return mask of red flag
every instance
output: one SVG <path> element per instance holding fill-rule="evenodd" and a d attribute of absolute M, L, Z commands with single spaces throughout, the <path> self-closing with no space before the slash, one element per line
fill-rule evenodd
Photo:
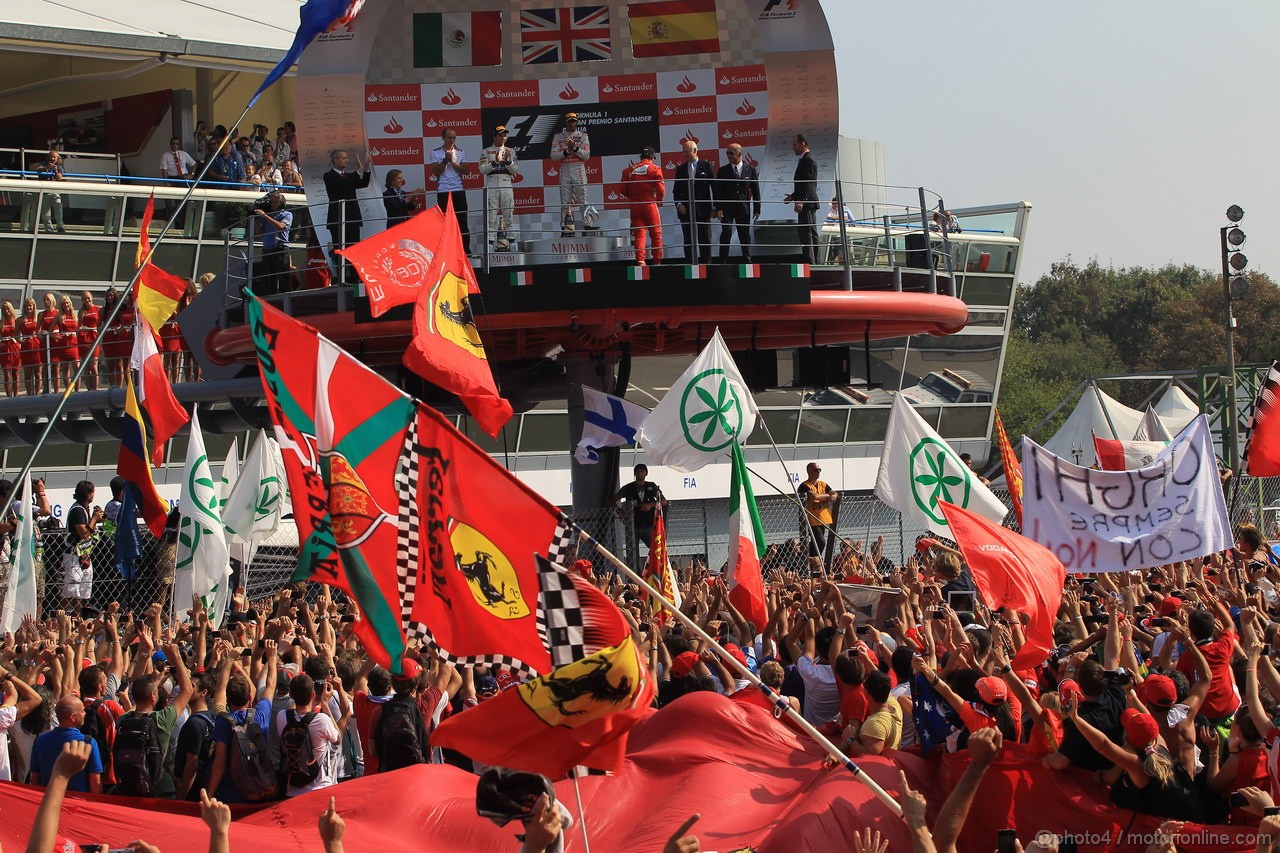
<path fill-rule="evenodd" d="M 151 250 L 149 228 L 154 216 L 155 203 L 154 188 L 144 209 L 141 222 L 138 247 L 135 256 L 135 267 L 140 267 L 148 261 Z"/>
<path fill-rule="evenodd" d="M 454 662 L 495 665 L 542 674 L 618 642 L 612 631 L 618 609 L 590 583 L 556 564 L 562 551 L 571 541 L 569 524 L 560 511 L 512 475 L 435 411 L 420 406 L 410 439 L 410 483 L 415 483 L 421 544 L 413 543 L 419 570 L 410 580 L 408 593 L 415 629 Z"/>
<path fill-rule="evenodd" d="M 1022 511 L 1023 477 L 1020 463 L 1009 440 L 998 409 L 996 409 L 994 418 L 997 444 L 1000 454 L 1005 477 L 1017 521 L 1020 527 L 1022 523 Z"/>
<path fill-rule="evenodd" d="M 433 273 L 438 275 L 438 268 L 434 261 L 445 232 L 443 211 L 437 206 L 428 209 L 406 221 L 337 252 L 351 262 L 367 287 L 371 315 L 376 318 L 397 305 L 415 303 Z"/>
<path fill-rule="evenodd" d="M 1095 433 L 1093 437 L 1099 469 L 1113 471 L 1133 470 L 1149 466 L 1161 452 L 1168 446 L 1168 442 L 1128 441 L 1098 438 Z"/>
<path fill-rule="evenodd" d="M 494 438 L 513 413 L 510 403 L 499 395 L 470 307 L 470 295 L 478 292 L 473 270 L 463 248 L 456 218 L 451 208 L 446 213 L 440 248 L 434 260 L 433 283 L 420 289 L 415 306 L 413 322 L 414 338 L 403 359 L 404 364 L 424 379 L 460 397 L 482 428 Z"/>
<path fill-rule="evenodd" d="M 152 465 L 162 465 L 164 446 L 191 417 L 177 400 L 165 370 L 154 333 L 143 316 L 139 312 L 136 319 L 131 365 L 138 373 L 137 399 L 149 418 L 153 431 L 151 454 Z"/>
<path fill-rule="evenodd" d="M 398 673 L 406 643 L 408 609 L 402 600 L 410 567 L 407 536 L 417 529 L 418 514 L 411 500 L 405 455 L 408 426 L 415 413 L 414 401 L 308 326 L 254 297 L 246 306 L 269 415 L 274 426 L 288 480 L 299 543 L 297 568 L 292 580 L 322 582 L 345 591 L 359 606 L 362 616 L 354 629 L 372 660 Z"/>
<path fill-rule="evenodd" d="M 1277 362 L 1273 362 L 1261 387 L 1256 401 L 1249 436 L 1244 450 L 1245 474 L 1256 477 L 1280 476 L 1280 415 L 1278 401 L 1280 397 L 1280 372 L 1277 368 Z"/>
<path fill-rule="evenodd" d="M 1019 534 L 947 502 L 939 501 L 939 505 L 984 600 L 990 608 L 1009 607 L 1029 616 L 1024 645 L 1011 663 L 1014 669 L 1032 668 L 1043 663 L 1050 649 L 1054 647 L 1052 629 L 1063 595 L 1066 571 L 1060 560 L 1045 547 Z"/>
<path fill-rule="evenodd" d="M 554 779 L 562 778 L 577 765 L 613 773 L 621 770 L 625 759 L 626 733 L 641 719 L 650 713 L 654 690 L 650 675 L 623 623 L 620 643 L 504 692 L 442 722 L 431 735 L 431 745 L 451 748 L 481 763 L 540 773 Z"/>
<path fill-rule="evenodd" d="M 655 516 L 654 525 L 651 539 L 652 545 L 649 551 L 644 575 L 645 579 L 667 599 L 679 607 L 681 603 L 679 590 L 674 580 L 673 572 L 669 560 L 664 517 L 660 507 Z M 657 599 L 650 599 L 649 608 L 653 621 L 661 627 L 672 617 Z"/>

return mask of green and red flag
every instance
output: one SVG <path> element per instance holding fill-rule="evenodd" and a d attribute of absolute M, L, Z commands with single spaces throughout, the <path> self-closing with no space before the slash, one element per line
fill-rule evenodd
<path fill-rule="evenodd" d="M 760 558 L 764 552 L 764 535 L 762 525 L 740 445 L 731 441 L 732 463 L 728 560 L 726 574 L 730 602 L 746 618 L 753 622 L 757 630 L 762 630 L 768 620 Z"/>
<path fill-rule="evenodd" d="M 362 616 L 355 630 L 372 660 L 398 673 L 407 642 L 397 558 L 400 525 L 410 525 L 397 483 L 409 424 L 416 414 L 414 401 L 314 330 L 254 297 L 248 304 L 249 322 L 257 353 L 267 404 L 286 470 L 299 538 L 299 561 L 293 580 L 325 583 L 343 590 L 358 604 Z"/>

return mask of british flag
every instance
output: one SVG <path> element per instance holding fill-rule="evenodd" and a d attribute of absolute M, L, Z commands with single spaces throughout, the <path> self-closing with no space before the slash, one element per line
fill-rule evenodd
<path fill-rule="evenodd" d="M 520 20 L 523 64 L 608 60 L 612 57 L 609 11 L 608 6 L 585 6 L 572 8 L 522 10 Z"/>

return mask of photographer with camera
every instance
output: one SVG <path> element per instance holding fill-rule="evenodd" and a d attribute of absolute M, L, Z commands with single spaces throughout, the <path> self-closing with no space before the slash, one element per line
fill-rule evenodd
<path fill-rule="evenodd" d="M 255 288 L 259 295 L 277 294 L 285 290 L 290 270 L 290 261 L 288 253 L 289 232 L 293 221 L 293 214 L 285 209 L 284 196 L 280 191 L 273 191 L 254 203 L 252 213 L 260 219 L 263 238 L 263 251 L 261 259 L 262 273 L 255 281 Z"/>

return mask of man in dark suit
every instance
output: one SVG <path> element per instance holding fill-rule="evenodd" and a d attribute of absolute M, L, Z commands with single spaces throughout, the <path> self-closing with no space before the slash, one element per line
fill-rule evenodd
<path fill-rule="evenodd" d="M 673 194 L 684 237 L 684 256 L 687 263 L 707 264 L 711 253 L 710 222 L 712 214 L 712 184 L 715 174 L 710 162 L 698 158 L 698 144 L 690 139 L 683 144 L 684 160 L 676 169 Z M 693 241 L 696 234 L 696 249 Z"/>
<path fill-rule="evenodd" d="M 793 193 L 784 197 L 784 202 L 794 203 L 794 209 L 798 216 L 798 242 L 804 262 L 811 265 L 815 263 L 818 240 L 816 217 L 819 205 L 818 201 L 817 182 L 818 170 L 804 134 L 797 134 L 793 140 L 793 151 L 799 158 L 795 172 Z"/>
<path fill-rule="evenodd" d="M 346 150 L 339 149 L 331 152 L 332 168 L 324 173 L 323 177 L 328 203 L 326 225 L 331 237 L 331 259 L 335 269 L 341 273 L 342 267 L 340 257 L 332 253 L 337 250 L 358 243 L 363 222 L 357 197 L 357 190 L 369 187 L 371 172 L 363 166 L 358 155 L 356 155 L 356 171 L 348 171 L 348 154 Z"/>
<path fill-rule="evenodd" d="M 716 218 L 722 222 L 719 244 L 719 263 L 728 263 L 730 240 L 736 227 L 740 246 L 746 263 L 751 263 L 751 225 L 761 215 L 761 198 L 758 175 L 754 167 L 745 161 L 741 144 L 733 143 L 726 148 L 728 163 L 719 169 L 713 193 Z"/>

